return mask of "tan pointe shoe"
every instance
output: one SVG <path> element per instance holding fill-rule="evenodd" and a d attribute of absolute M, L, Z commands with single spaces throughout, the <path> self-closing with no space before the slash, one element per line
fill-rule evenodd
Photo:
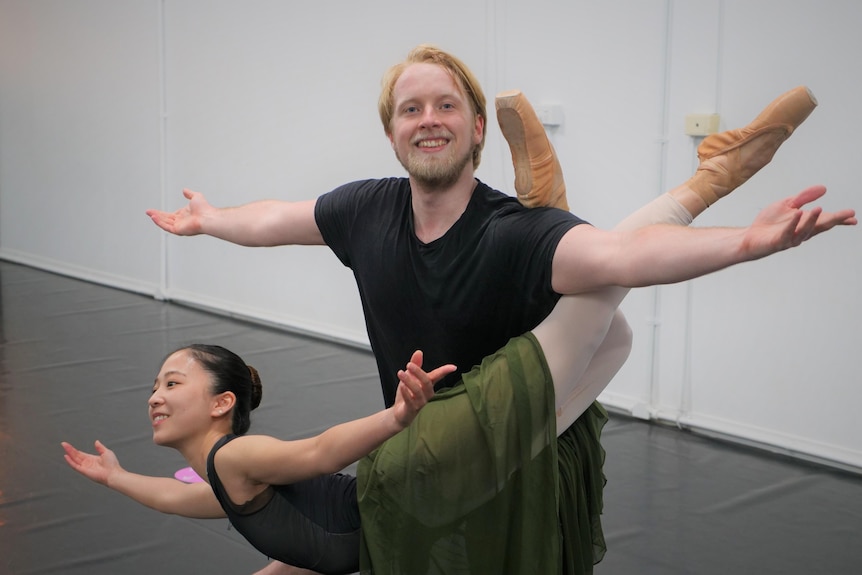
<path fill-rule="evenodd" d="M 806 86 L 800 86 L 781 95 L 771 103 L 746 127 L 708 136 L 698 147 L 699 166 L 694 176 L 687 182 L 687 186 L 698 195 L 708 207 L 741 185 L 772 160 L 778 148 L 809 115 L 818 104 L 812 92 Z"/>
<path fill-rule="evenodd" d="M 551 143 L 548 139 L 544 127 L 526 97 L 519 90 L 504 91 L 496 96 L 496 105 L 497 117 L 501 130 L 509 145 L 515 170 L 515 188 L 520 202 L 527 207 L 551 206 L 569 211 L 566 196 L 566 190 L 561 167 Z"/>

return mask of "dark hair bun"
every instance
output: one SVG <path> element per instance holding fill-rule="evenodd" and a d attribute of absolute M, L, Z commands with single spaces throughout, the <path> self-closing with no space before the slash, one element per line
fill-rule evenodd
<path fill-rule="evenodd" d="M 262 398 L 262 383 L 258 372 L 254 367 L 247 365 L 251 377 L 252 387 L 250 409 L 253 410 L 259 406 Z"/>

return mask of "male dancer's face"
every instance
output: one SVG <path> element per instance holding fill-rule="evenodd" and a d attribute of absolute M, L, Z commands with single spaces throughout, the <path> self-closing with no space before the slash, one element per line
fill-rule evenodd
<path fill-rule="evenodd" d="M 446 69 L 436 64 L 419 63 L 410 65 L 397 80 L 393 90 L 394 108 L 390 141 L 398 159 L 411 177 L 420 184 L 433 189 L 444 189 L 454 183 L 466 169 L 472 170 L 472 151 L 481 141 L 484 126 L 481 118 L 475 115 L 463 91 Z"/>

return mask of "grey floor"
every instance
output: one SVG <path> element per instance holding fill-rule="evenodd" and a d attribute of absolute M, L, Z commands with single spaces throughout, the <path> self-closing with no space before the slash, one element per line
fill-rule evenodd
<path fill-rule="evenodd" d="M 144 508 L 74 473 L 62 460 L 61 440 L 89 449 L 97 438 L 113 449 L 128 470 L 168 477 L 185 464 L 176 452 L 153 446 L 145 409 L 151 383 L 163 357 L 178 346 L 195 341 L 219 343 L 236 351 L 260 371 L 264 385 L 263 405 L 253 413 L 252 431 L 288 439 L 314 434 L 337 422 L 371 413 L 382 405 L 373 359 L 368 352 L 212 314 L 0 261 L 0 575 L 51 574 L 248 574 L 267 562 L 222 520 L 205 521 L 166 516 Z M 596 574 L 862 574 L 862 476 L 730 444 L 613 414 L 603 436 L 607 452 L 604 526 L 610 550 L 596 569 Z"/>

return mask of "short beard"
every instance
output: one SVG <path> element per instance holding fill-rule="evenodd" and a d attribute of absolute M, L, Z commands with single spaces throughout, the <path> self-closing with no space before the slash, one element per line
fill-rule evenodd
<path fill-rule="evenodd" d="M 466 165 L 472 161 L 473 153 L 472 149 L 461 158 L 453 158 L 438 162 L 434 161 L 424 162 L 409 156 L 406 161 L 396 153 L 396 157 L 405 169 L 410 177 L 423 187 L 436 190 L 447 189 L 457 182 L 461 176 Z"/>

